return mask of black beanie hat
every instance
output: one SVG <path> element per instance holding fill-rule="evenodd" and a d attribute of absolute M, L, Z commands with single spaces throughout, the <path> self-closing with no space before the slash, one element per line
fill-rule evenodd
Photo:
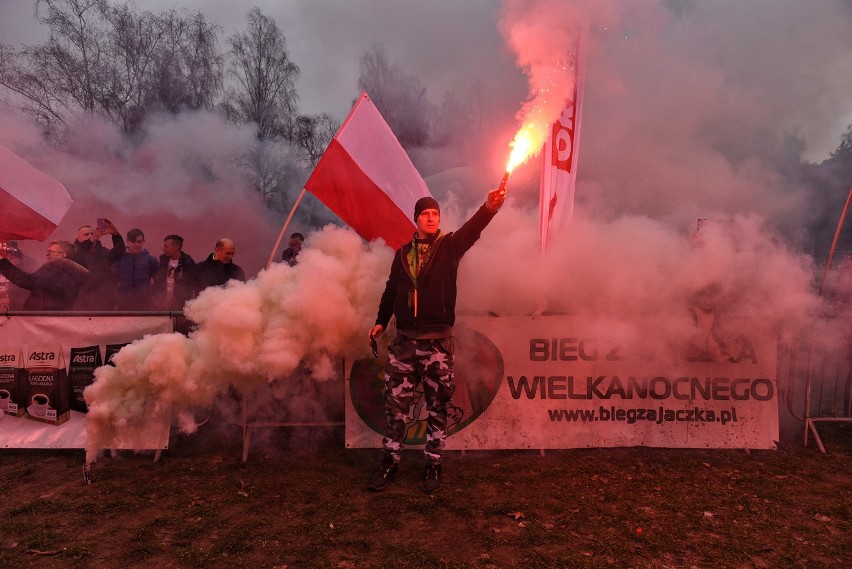
<path fill-rule="evenodd" d="M 438 203 L 434 198 L 427 196 L 428 197 L 423 197 L 418 200 L 415 205 L 414 217 L 415 221 L 423 211 L 427 209 L 437 209 L 440 215 L 440 207 Z"/>

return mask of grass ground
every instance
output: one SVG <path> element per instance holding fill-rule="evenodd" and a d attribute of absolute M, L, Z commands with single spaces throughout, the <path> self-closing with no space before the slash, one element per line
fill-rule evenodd
<path fill-rule="evenodd" d="M 83 485 L 83 451 L 0 451 L 0 567 L 165 568 L 395 568 L 619 567 L 852 568 L 852 431 L 841 427 L 821 430 L 828 454 L 790 443 L 772 451 L 689 450 L 646 448 L 548 451 L 544 456 L 527 451 L 450 452 L 444 462 L 445 487 L 435 496 L 421 490 L 422 456 L 408 450 L 395 483 L 383 493 L 373 494 L 364 489 L 379 456 L 376 450 L 345 450 L 342 430 L 279 430 L 269 433 L 268 449 L 254 451 L 243 465 L 240 433 L 203 431 L 191 437 L 176 437 L 158 464 L 148 455 L 127 453 L 95 463 L 93 485 Z"/>

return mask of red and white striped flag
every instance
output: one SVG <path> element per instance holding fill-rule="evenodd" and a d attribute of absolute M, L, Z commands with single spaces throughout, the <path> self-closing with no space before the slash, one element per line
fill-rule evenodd
<path fill-rule="evenodd" d="M 415 203 L 419 198 L 431 195 L 425 183 L 389 127 L 367 94 L 363 91 L 327 148 L 305 186 L 310 191 L 363 238 L 368 241 L 381 238 L 394 249 L 411 240 L 415 229 L 413 217 Z"/>
<path fill-rule="evenodd" d="M 549 241 L 564 220 L 569 220 L 573 212 L 577 166 L 579 133 L 583 96 L 584 70 L 578 41 L 576 53 L 574 92 L 572 98 L 568 100 L 559 119 L 553 123 L 542 153 L 543 157 L 540 198 L 540 240 L 542 255 L 546 251 Z"/>
<path fill-rule="evenodd" d="M 5 147 L 0 146 L 0 240 L 10 240 L 31 239 L 41 241 L 46 240 L 53 232 L 72 204 L 72 199 L 62 183 L 46 173 L 37 169 Z"/>

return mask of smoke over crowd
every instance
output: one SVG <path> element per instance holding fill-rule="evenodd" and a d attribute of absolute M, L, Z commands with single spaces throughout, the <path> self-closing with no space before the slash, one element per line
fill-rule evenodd
<path fill-rule="evenodd" d="M 98 367 L 95 383 L 85 392 L 89 408 L 87 427 L 89 460 L 95 460 L 98 449 L 107 447 L 116 428 L 143 420 L 147 400 L 173 406 L 178 413 L 193 407 L 207 407 L 231 385 L 246 394 L 274 379 L 286 378 L 303 365 L 316 381 L 335 378 L 334 360 L 365 355 L 365 331 L 375 318 L 374 311 L 384 284 L 380 276 L 391 261 L 391 251 L 381 243 L 366 244 L 350 230 L 328 226 L 310 237 L 298 265 L 275 264 L 247 283 L 231 282 L 226 288 L 210 287 L 186 305 L 185 314 L 199 325 L 189 338 L 176 333 L 149 336 L 122 349 L 114 358 L 115 367 Z M 181 423 L 192 428 L 191 420 Z"/>
<path fill-rule="evenodd" d="M 823 2 L 818 9 L 796 2 L 732 4 L 680 2 L 520 2 L 504 1 L 497 26 L 528 84 L 528 98 L 518 97 L 513 108 L 493 105 L 478 131 L 459 129 L 449 147 L 471 138 L 482 142 L 466 164 L 442 159 L 451 154 L 445 147 L 408 149 L 442 207 L 442 230 L 456 230 L 497 184 L 509 151 L 507 134 L 518 126 L 511 120 L 528 116 L 559 58 L 574 37 L 564 30 L 587 30 L 586 90 L 575 210 L 542 258 L 538 254 L 537 157 L 512 176 L 508 202 L 461 264 L 458 311 L 519 316 L 547 312 L 616 316 L 626 327 L 653 326 L 628 333 L 670 340 L 694 333 L 697 309 L 715 314 L 717 341 L 737 332 L 795 338 L 820 311 L 814 251 L 823 251 L 839 213 L 836 204 L 852 182 L 848 174 L 816 186 L 802 183 L 815 166 L 805 155 L 822 157 L 838 146 L 815 148 L 845 109 L 848 123 L 852 60 L 848 31 L 852 13 L 842 2 Z M 362 355 L 393 254 L 382 242 L 366 244 L 349 229 L 322 225 L 336 217 L 298 214 L 293 229 L 310 233 L 297 267 L 277 265 L 262 271 L 282 219 L 272 214 L 235 165 L 236 158 L 259 144 L 251 127 L 230 124 L 213 112 L 196 112 L 152 118 L 134 138 L 86 116 L 71 126 L 60 144 L 45 145 L 37 126 L 7 106 L 0 120 L 0 142 L 65 183 L 76 202 L 56 232 L 57 238 L 72 239 L 77 226 L 108 216 L 124 233 L 133 226 L 145 230 L 153 254 L 164 234 L 179 233 L 186 237 L 186 250 L 200 261 L 225 234 L 237 242 L 236 262 L 257 278 L 246 283 L 205 290 L 185 311 L 199 328 L 188 337 L 175 334 L 147 337 L 122 350 L 88 390 L 90 461 L 116 429 L 139 420 L 149 397 L 180 409 L 184 400 L 207 405 L 232 384 L 249 389 L 292 372 L 302 363 L 316 380 L 333 378 L 335 358 Z M 289 178 L 291 197 L 297 193 L 309 172 L 301 170 Z M 345 85 L 349 101 L 358 96 L 354 85 Z M 37 244 L 24 244 L 33 256 L 41 256 Z M 481 69 L 462 72 L 472 82 Z M 792 35 L 771 33 L 781 27 Z"/>

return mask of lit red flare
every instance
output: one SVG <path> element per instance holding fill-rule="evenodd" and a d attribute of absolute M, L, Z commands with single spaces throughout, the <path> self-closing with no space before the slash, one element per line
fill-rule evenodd
<path fill-rule="evenodd" d="M 498 189 L 502 192 L 506 192 L 506 184 L 510 175 L 511 172 L 507 170 L 504 175 Z"/>

